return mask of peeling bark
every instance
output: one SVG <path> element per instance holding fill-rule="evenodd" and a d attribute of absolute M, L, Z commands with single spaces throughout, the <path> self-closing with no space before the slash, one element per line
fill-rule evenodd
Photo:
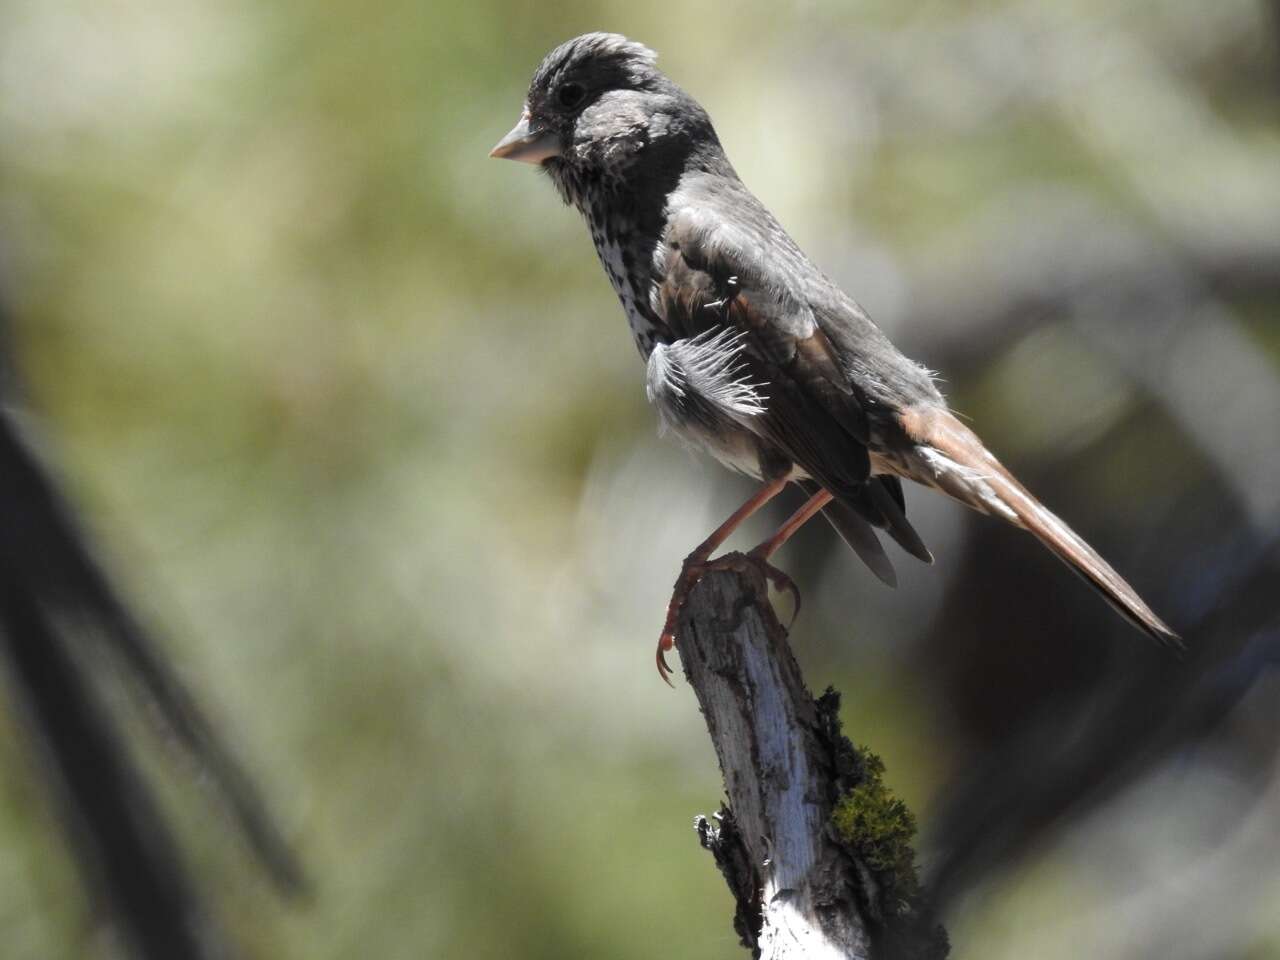
<path fill-rule="evenodd" d="M 729 803 L 711 820 L 700 816 L 694 823 L 702 845 L 711 851 L 737 902 L 734 927 L 754 956 L 768 960 L 788 958 L 933 958 L 946 956 L 945 934 L 921 921 L 915 906 L 885 896 L 886 882 L 859 860 L 857 848 L 832 827 L 832 814 L 842 797 L 867 778 L 856 750 L 839 734 L 838 699 L 832 692 L 817 700 L 811 696 L 768 599 L 765 581 L 757 567 L 738 553 L 716 561 L 690 594 L 680 618 L 678 647 L 686 678 L 696 694 L 721 767 Z"/>

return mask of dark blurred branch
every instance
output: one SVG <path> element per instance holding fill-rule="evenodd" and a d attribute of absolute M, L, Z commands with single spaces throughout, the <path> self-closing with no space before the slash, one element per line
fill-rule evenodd
<path fill-rule="evenodd" d="M 9 410 L 0 404 L 0 576 L 0 583 L 56 612 L 66 621 L 60 630 L 67 644 L 114 658 L 156 708 L 159 718 L 210 776 L 261 862 L 284 891 L 300 891 L 304 885 L 301 870 L 290 848 L 269 815 L 253 781 L 240 766 L 155 643 L 119 597 L 79 530 L 76 518 L 24 438 Z M 11 642 L 35 643 L 18 630 L 11 637 Z"/>
<path fill-rule="evenodd" d="M 108 910 L 128 955 L 147 959 L 230 957 L 227 940 L 202 904 L 197 885 L 192 882 L 164 814 L 143 777 L 102 691 L 113 673 L 121 672 L 134 683 L 132 691 L 155 709 L 148 713 L 190 753 L 220 792 L 259 859 L 284 891 L 301 892 L 304 878 L 292 852 L 269 815 L 255 787 L 185 687 L 163 653 L 120 598 L 83 535 L 74 512 L 36 452 L 22 420 L 7 404 L 17 375 L 8 348 L 8 327 L 0 316 L 0 569 L 0 675 L 6 678 L 36 752 L 55 785 L 55 802 L 66 823 L 92 896 Z"/>
<path fill-rule="evenodd" d="M 736 900 L 735 929 L 757 958 L 941 958 L 948 952 L 943 932 L 923 921 L 909 840 L 915 825 L 905 807 L 882 787 L 878 770 L 839 733 L 838 698 L 833 692 L 813 700 L 769 602 L 763 575 L 741 555 L 733 554 L 717 562 L 690 595 L 679 622 L 680 650 L 685 676 L 695 691 L 719 760 L 729 802 L 714 826 L 703 816 L 695 822 L 703 846 L 711 850 Z"/>
<path fill-rule="evenodd" d="M 1139 226 L 1099 206 L 1087 192 L 1045 187 L 1020 190 L 994 200 L 984 213 L 963 224 L 956 233 L 969 239 L 954 257 L 931 256 L 908 280 L 913 297 L 903 334 L 922 333 L 922 347 L 947 360 L 949 377 L 959 369 L 987 362 L 992 348 L 1040 326 L 1093 308 L 1100 292 L 1132 294 L 1147 315 L 1172 304 L 1183 311 L 1206 299 L 1259 299 L 1280 297 L 1280 237 L 1180 236 L 1163 246 Z M 1120 315 L 1110 318 L 1121 325 L 1139 325 L 1147 316 Z"/>
<path fill-rule="evenodd" d="M 182 956 L 196 960 L 225 955 L 193 889 L 166 822 L 94 691 L 86 684 L 49 615 L 12 577 L 0 577 L 0 651 L 30 730 L 38 734 L 42 759 L 58 789 L 57 797 L 90 888 L 105 900 L 130 956 L 157 960 Z"/>
<path fill-rule="evenodd" d="M 1280 421 L 1280 378 L 1226 303 L 1280 297 L 1280 239 L 1183 236 L 1164 244 L 1080 193 L 1041 189 L 1021 190 L 992 203 L 987 213 L 964 226 L 972 240 L 956 258 L 934 258 L 910 281 L 915 297 L 902 339 L 909 343 L 912 331 L 928 334 L 913 351 L 944 369 L 952 382 L 966 382 L 969 368 L 986 365 L 995 351 L 1040 326 L 1066 322 L 1078 338 L 1156 403 L 1221 475 L 1223 484 L 1245 509 L 1256 530 L 1264 534 L 1280 522 L 1280 495 L 1273 481 L 1277 460 L 1273 447 L 1253 443 L 1254 429 L 1234 429 L 1232 424 L 1268 424 Z"/>
<path fill-rule="evenodd" d="M 929 260 L 910 283 L 915 295 L 905 332 L 927 333 L 918 348 L 959 385 L 990 369 L 991 359 L 1036 328 L 1057 324 L 1177 428 L 1182 440 L 1149 465 L 1167 505 L 1142 504 L 1150 530 L 1116 524 L 1106 554 L 1127 548 L 1154 595 L 1147 597 L 1182 629 L 1191 651 L 1182 663 L 1151 661 L 1140 648 L 1108 645 L 1113 628 L 1080 614 L 1040 621 L 1054 593 L 1009 553 L 1001 532 L 975 527 L 971 553 L 986 582 L 1003 584 L 998 595 L 975 589 L 972 576 L 957 580 L 925 661 L 951 689 L 941 700 L 962 703 L 981 743 L 933 816 L 932 890 L 938 904 L 971 892 L 982 875 L 1018 858 L 1155 767 L 1171 751 L 1209 735 L 1266 670 L 1272 652 L 1252 635 L 1272 637 L 1277 528 L 1280 506 L 1275 445 L 1257 442 L 1258 425 L 1280 423 L 1280 374 L 1235 304 L 1266 303 L 1280 296 L 1280 236 L 1211 231 L 1159 236 L 1080 191 L 1040 187 L 1010 191 L 960 230 L 969 241 L 951 257 Z M 1025 659 L 990 641 L 1012 631 L 1036 639 Z M 1125 436 L 1123 425 L 1097 443 L 1098 453 L 1112 458 Z M 1161 543 L 1159 557 L 1134 549 L 1142 542 Z M 1064 402 L 1047 389 L 1038 400 L 1047 406 Z"/>

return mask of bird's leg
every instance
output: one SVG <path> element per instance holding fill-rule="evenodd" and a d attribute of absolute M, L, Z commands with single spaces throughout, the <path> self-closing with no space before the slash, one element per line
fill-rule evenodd
<path fill-rule="evenodd" d="M 823 509 L 833 499 L 833 495 L 824 489 L 817 492 L 786 521 L 782 524 L 774 535 L 750 551 L 749 556 L 761 561 L 766 561 L 783 545 L 810 519 Z"/>
<path fill-rule="evenodd" d="M 665 652 L 674 647 L 677 619 L 689 592 L 700 578 L 709 557 L 738 527 L 783 490 L 788 482 L 784 477 L 769 482 L 754 494 L 697 547 L 685 559 L 671 598 L 665 623 L 657 648 L 656 661 L 660 675 L 670 686 L 669 675 L 671 671 L 665 660 Z"/>
<path fill-rule="evenodd" d="M 791 618 L 793 624 L 800 609 L 800 594 L 793 580 L 786 574 L 768 562 L 769 558 L 809 520 L 824 508 L 834 497 L 824 489 L 815 494 L 783 523 L 772 537 L 764 541 L 748 553 L 749 558 L 756 561 L 776 589 L 789 592 L 795 603 Z"/>

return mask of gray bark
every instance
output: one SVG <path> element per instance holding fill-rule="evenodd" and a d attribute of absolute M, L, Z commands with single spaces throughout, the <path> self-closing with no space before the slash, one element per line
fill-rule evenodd
<path fill-rule="evenodd" d="M 867 887 L 875 883 L 837 839 L 828 824 L 839 792 L 832 723 L 809 693 L 786 640 L 786 632 L 773 613 L 762 574 L 739 554 L 720 559 L 691 592 L 680 619 L 678 646 L 686 677 L 697 697 L 718 756 L 730 805 L 714 825 L 701 816 L 695 824 L 704 846 L 711 850 L 737 901 L 736 926 L 746 945 L 765 960 L 872 957 L 875 899 Z"/>

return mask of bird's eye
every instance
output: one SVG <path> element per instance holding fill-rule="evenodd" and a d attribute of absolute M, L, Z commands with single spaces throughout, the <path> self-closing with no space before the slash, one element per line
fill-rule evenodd
<path fill-rule="evenodd" d="M 561 106 L 567 109 L 572 109 L 578 106 L 584 99 L 586 91 L 582 84 L 571 82 L 563 85 L 559 88 L 557 99 Z"/>

